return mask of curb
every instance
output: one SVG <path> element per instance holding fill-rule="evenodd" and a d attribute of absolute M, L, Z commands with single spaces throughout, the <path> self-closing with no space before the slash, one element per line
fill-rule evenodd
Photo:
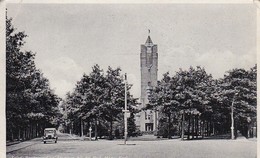
<path fill-rule="evenodd" d="M 33 145 L 37 143 L 35 142 L 36 143 L 29 144 L 25 146 L 15 149 L 8 151 L 7 150 L 6 148 L 6 153 L 11 153 L 25 148 Z"/>
<path fill-rule="evenodd" d="M 12 142 L 6 143 L 6 146 L 9 146 L 21 143 L 23 141 L 14 141 L 16 142 Z"/>
<path fill-rule="evenodd" d="M 34 138 L 34 139 L 27 141 L 17 142 L 13 144 L 9 145 L 6 145 L 6 153 L 9 153 L 20 150 L 21 149 L 31 146 L 40 142 L 41 141 L 37 141 L 41 139 L 37 138 Z M 8 150 L 9 147 L 9 152 Z M 19 146 L 20 144 L 20 148 Z M 16 149 L 15 147 L 16 145 Z"/>

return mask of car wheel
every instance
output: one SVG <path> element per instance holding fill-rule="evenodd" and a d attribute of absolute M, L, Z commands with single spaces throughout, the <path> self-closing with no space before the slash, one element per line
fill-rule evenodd
<path fill-rule="evenodd" d="M 44 144 L 46 144 L 46 141 L 44 141 Z"/>

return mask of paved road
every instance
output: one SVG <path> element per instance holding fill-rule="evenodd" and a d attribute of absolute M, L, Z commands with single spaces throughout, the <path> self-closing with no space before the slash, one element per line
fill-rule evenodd
<path fill-rule="evenodd" d="M 252 141 L 244 139 L 242 140 L 207 140 L 185 141 L 181 141 L 177 139 L 175 140 L 147 141 L 128 141 L 129 145 L 123 145 L 123 140 L 109 141 L 105 140 L 93 141 L 82 141 L 78 140 L 66 141 L 60 141 L 56 144 L 54 143 L 44 144 L 40 141 L 36 142 L 32 145 L 22 149 L 7 153 L 7 157 L 41 157 L 52 158 L 50 157 L 59 158 L 68 158 L 72 157 L 77 158 L 143 158 L 141 157 L 148 158 L 176 158 L 233 158 L 256 158 L 256 141 Z"/>

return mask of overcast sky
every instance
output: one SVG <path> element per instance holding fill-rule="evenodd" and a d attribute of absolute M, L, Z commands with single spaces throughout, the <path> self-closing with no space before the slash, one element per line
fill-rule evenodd
<path fill-rule="evenodd" d="M 84 73 L 89 74 L 93 65 L 98 63 L 105 71 L 109 65 L 115 68 L 120 66 L 124 72 L 128 73 L 128 78 L 130 83 L 134 84 L 132 91 L 135 97 L 139 97 L 140 93 L 140 45 L 145 43 L 148 33 L 148 29 L 152 30 L 150 35 L 153 42 L 158 45 L 159 62 L 159 70 L 158 79 L 162 78 L 162 74 L 169 71 L 172 76 L 179 68 L 186 69 L 190 66 L 195 66 L 199 65 L 204 67 L 208 73 L 212 74 L 214 78 L 218 78 L 222 77 L 226 71 L 235 68 L 243 68 L 248 69 L 256 64 L 256 7 L 251 4 L 207 4 L 140 4 L 128 5 L 116 4 L 112 5 L 106 4 L 24 4 L 8 4 L 8 17 L 13 17 L 13 23 L 19 31 L 24 31 L 29 36 L 26 40 L 25 50 L 30 50 L 36 53 L 36 65 L 50 81 L 51 86 L 59 96 L 64 98 L 65 94 L 73 89 Z"/>

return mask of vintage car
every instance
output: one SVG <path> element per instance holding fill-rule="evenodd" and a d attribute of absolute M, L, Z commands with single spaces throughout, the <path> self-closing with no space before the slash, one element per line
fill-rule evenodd
<path fill-rule="evenodd" d="M 56 129 L 54 128 L 46 128 L 44 129 L 44 133 L 43 140 L 44 144 L 47 142 L 53 142 L 53 140 L 56 144 L 58 139 L 58 138 Z"/>

